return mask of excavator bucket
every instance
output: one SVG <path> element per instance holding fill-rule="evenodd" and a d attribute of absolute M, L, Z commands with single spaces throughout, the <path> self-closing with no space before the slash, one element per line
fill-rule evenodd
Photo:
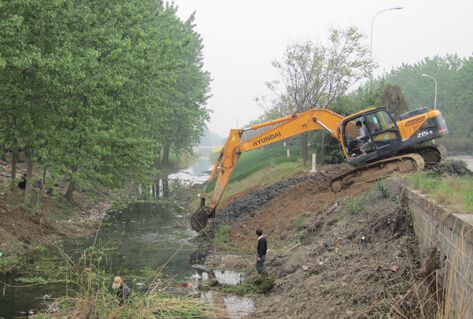
<path fill-rule="evenodd" d="M 205 199 L 201 197 L 201 204 L 199 208 L 192 214 L 190 218 L 190 222 L 192 229 L 198 232 L 202 231 L 207 225 L 207 222 L 208 218 L 214 215 L 214 210 L 210 208 L 205 206 Z"/>

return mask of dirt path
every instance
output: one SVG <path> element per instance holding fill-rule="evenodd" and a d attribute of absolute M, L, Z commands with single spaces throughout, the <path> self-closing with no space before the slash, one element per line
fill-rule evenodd
<path fill-rule="evenodd" d="M 238 207 L 244 207 L 248 199 L 251 209 L 232 221 L 230 233 L 230 246 L 246 257 L 248 264 L 246 273 L 254 273 L 253 259 L 256 241 L 254 232 L 257 227 L 263 228 L 267 236 L 270 249 L 267 256 L 267 270 L 277 276 L 276 286 L 270 294 L 256 298 L 256 310 L 249 318 L 376 318 L 389 314 L 391 318 L 418 317 L 419 313 L 418 304 L 423 297 L 416 297 L 415 291 L 421 296 L 428 293 L 424 285 L 414 291 L 415 284 L 423 279 L 416 251 L 416 242 L 409 215 L 399 207 L 401 179 L 369 184 L 356 185 L 340 193 L 333 193 L 312 179 L 303 178 L 278 192 L 277 196 L 253 206 L 252 195 L 238 199 Z"/>

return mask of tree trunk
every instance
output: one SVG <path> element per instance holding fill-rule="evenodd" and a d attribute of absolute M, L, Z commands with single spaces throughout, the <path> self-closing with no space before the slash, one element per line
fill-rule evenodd
<path fill-rule="evenodd" d="M 18 148 L 16 145 L 12 150 L 11 169 L 11 177 L 10 188 L 12 192 L 16 192 L 16 175 L 17 171 L 18 153 Z"/>
<path fill-rule="evenodd" d="M 6 147 L 3 143 L 1 146 L 0 144 L 0 160 L 5 161 L 6 161 Z"/>
<path fill-rule="evenodd" d="M 31 147 L 27 147 L 25 150 L 25 158 L 27 169 L 26 175 L 26 179 L 25 198 L 29 197 L 28 196 L 28 193 L 31 191 L 32 187 L 32 182 L 33 162 L 33 151 Z"/>
<path fill-rule="evenodd" d="M 160 166 L 161 158 L 161 149 L 157 149 L 156 152 L 155 164 L 155 168 L 158 168 Z"/>
<path fill-rule="evenodd" d="M 163 194 L 163 198 L 165 199 L 169 197 L 169 190 L 168 175 L 164 175 L 162 180 Z"/>
<path fill-rule="evenodd" d="M 301 134 L 301 144 L 302 158 L 305 166 L 307 165 L 308 157 L 308 134 L 309 133 L 305 132 Z"/>
<path fill-rule="evenodd" d="M 156 186 L 154 181 L 153 180 L 152 187 L 152 197 L 155 198 L 156 198 Z"/>
<path fill-rule="evenodd" d="M 71 177 L 68 188 L 67 189 L 65 196 L 66 200 L 71 201 L 72 199 L 73 193 L 75 189 L 76 183 L 74 178 L 72 177 Z"/>
<path fill-rule="evenodd" d="M 42 183 L 44 187 L 46 185 L 46 181 L 47 169 L 45 165 L 43 168 Z"/>
<path fill-rule="evenodd" d="M 165 147 L 164 145 L 162 159 L 162 163 L 165 165 L 169 164 L 169 159 L 170 147 L 171 146 L 167 145 Z"/>

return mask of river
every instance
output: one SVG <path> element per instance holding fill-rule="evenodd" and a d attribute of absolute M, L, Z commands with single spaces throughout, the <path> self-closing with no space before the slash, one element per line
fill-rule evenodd
<path fill-rule="evenodd" d="M 97 247 L 103 247 L 108 249 L 107 257 L 104 266 L 111 280 L 114 276 L 119 275 L 125 278 L 128 285 L 135 290 L 143 289 L 145 285 L 142 281 L 151 273 L 162 268 L 160 278 L 172 287 L 177 283 L 186 283 L 191 282 L 195 288 L 199 276 L 192 267 L 193 264 L 201 263 L 206 254 L 190 239 L 197 234 L 191 229 L 185 215 L 187 214 L 181 206 L 157 202 L 139 202 L 129 204 L 127 208 L 120 212 L 112 214 L 105 220 L 96 238 L 93 236 L 79 240 L 65 240 L 62 245 L 64 250 L 71 256 L 78 256 L 85 248 L 90 247 L 95 241 Z M 47 295 L 54 298 L 64 295 L 65 289 L 64 284 L 47 284 L 25 288 L 5 287 L 0 295 L 0 318 L 11 319 L 16 318 L 32 309 L 37 309 L 44 306 L 43 296 Z M 209 171 L 212 167 L 209 156 L 210 149 L 202 149 L 197 160 L 188 167 L 168 176 L 168 180 L 178 180 L 187 183 L 202 183 L 207 179 Z M 212 296 L 212 293 L 203 293 L 200 298 L 214 303 L 219 300 L 218 304 L 227 310 L 228 318 L 242 318 L 254 308 L 251 299 L 232 296 Z M 13 276 L 0 276 L 0 280 L 14 286 L 20 286 Z M 195 289 L 184 293 L 198 293 Z"/>

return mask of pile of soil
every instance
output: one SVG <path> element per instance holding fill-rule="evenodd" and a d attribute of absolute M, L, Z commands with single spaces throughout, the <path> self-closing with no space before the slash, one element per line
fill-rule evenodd
<path fill-rule="evenodd" d="M 388 316 L 392 318 L 414 318 L 420 316 L 420 305 L 430 296 L 429 287 L 430 283 L 421 267 L 417 251 L 417 244 L 409 214 L 402 209 L 400 203 L 400 191 L 403 179 L 389 179 L 377 187 L 373 183 L 356 185 L 339 193 L 331 192 L 315 178 L 305 177 L 284 190 L 278 190 L 271 200 L 265 200 L 261 205 L 254 199 L 255 193 L 240 198 L 235 206 L 245 209 L 232 223 L 229 237 L 232 246 L 248 256 L 254 255 L 256 241 L 255 228 L 262 227 L 268 239 L 269 247 L 267 258 L 267 271 L 277 276 L 276 286 L 270 294 L 256 297 L 256 310 L 249 318 L 376 318 Z M 435 307 L 428 303 L 421 308 L 426 318 L 435 311 Z M 253 261 L 249 258 L 247 273 L 253 272 Z"/>
<path fill-rule="evenodd" d="M 473 172 L 469 169 L 466 162 L 457 160 L 447 160 L 436 165 L 429 170 L 429 175 L 444 176 L 473 176 Z"/>

